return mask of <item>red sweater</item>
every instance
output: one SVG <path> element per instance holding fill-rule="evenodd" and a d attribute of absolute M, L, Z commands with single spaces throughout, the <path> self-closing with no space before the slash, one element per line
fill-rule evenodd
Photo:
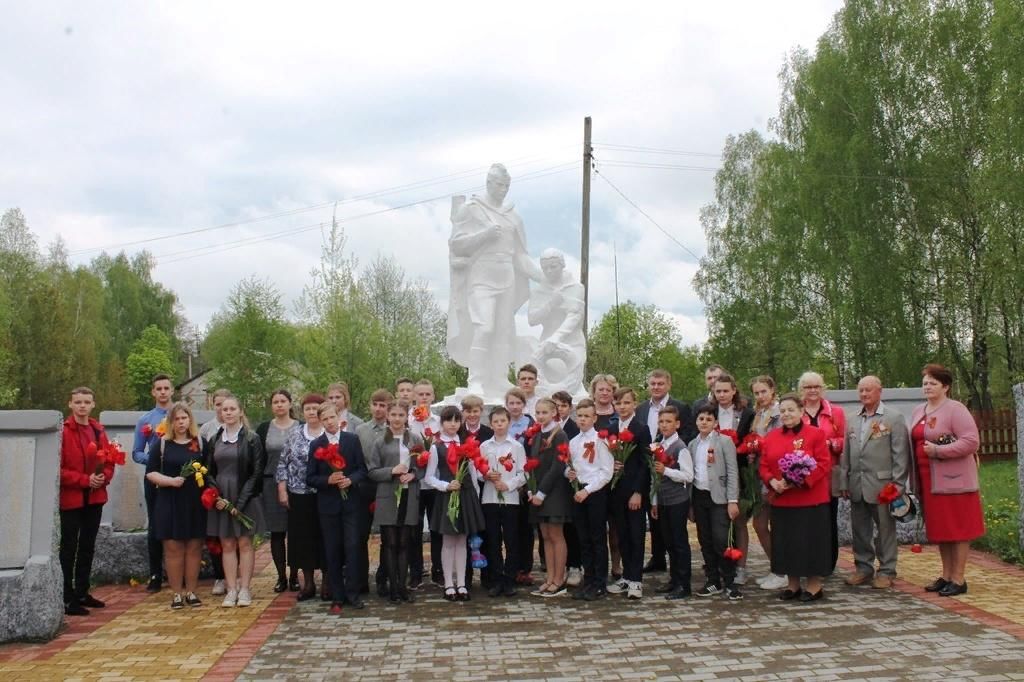
<path fill-rule="evenodd" d="M 772 506 L 789 507 L 813 506 L 830 502 L 830 477 L 832 462 L 825 435 L 820 429 L 809 425 L 802 425 L 796 430 L 782 428 L 769 432 L 762 441 L 759 473 L 766 486 L 771 490 L 770 480 L 782 478 L 779 462 L 783 456 L 796 450 L 801 450 L 814 458 L 817 463 L 816 467 L 807 477 L 801 486 L 791 488 L 780 494 L 774 494 L 771 501 Z"/>
<path fill-rule="evenodd" d="M 97 421 L 90 417 L 88 426 L 79 425 L 70 415 L 64 422 L 61 446 L 59 503 L 61 510 L 71 510 L 81 508 L 87 504 L 105 504 L 108 498 L 106 489 L 113 477 L 114 465 L 108 462 L 104 464 L 102 472 L 105 477 L 104 485 L 94 490 L 89 487 L 89 476 L 95 472 L 97 461 L 96 455 L 87 454 L 87 449 L 90 443 L 96 443 L 99 450 L 105 448 L 109 442 L 103 426 Z"/>

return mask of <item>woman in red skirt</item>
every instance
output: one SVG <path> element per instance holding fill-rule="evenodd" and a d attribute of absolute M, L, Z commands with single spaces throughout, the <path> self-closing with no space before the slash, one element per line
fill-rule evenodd
<path fill-rule="evenodd" d="M 970 541 L 983 535 L 985 531 L 979 490 L 976 454 L 980 443 L 977 426 L 971 414 L 963 404 L 949 397 L 953 376 L 947 368 L 937 364 L 928 364 L 922 371 L 922 390 L 927 402 L 913 410 L 911 435 L 914 448 L 926 533 L 930 542 L 938 544 L 942 563 L 942 575 L 924 588 L 944 596 L 954 596 L 968 592 L 964 574 Z"/>

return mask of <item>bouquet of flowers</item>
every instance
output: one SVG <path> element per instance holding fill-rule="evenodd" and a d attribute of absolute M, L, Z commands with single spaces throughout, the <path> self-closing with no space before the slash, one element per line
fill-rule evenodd
<path fill-rule="evenodd" d="M 430 417 L 431 412 L 429 406 L 425 405 L 419 405 L 412 409 L 412 415 L 415 420 L 419 422 L 426 422 Z"/>
<path fill-rule="evenodd" d="M 571 471 L 575 471 L 572 463 L 570 451 L 568 443 L 563 443 L 557 446 L 558 453 L 558 461 L 565 465 Z M 580 481 L 576 478 L 570 482 L 575 493 L 581 489 Z"/>
<path fill-rule="evenodd" d="M 779 461 L 779 466 L 783 479 L 795 486 L 801 486 L 809 475 L 816 469 L 817 464 L 813 457 L 800 450 L 797 450 L 786 454 Z"/>
<path fill-rule="evenodd" d="M 478 471 L 481 476 L 485 476 L 491 471 L 486 458 L 481 452 L 479 443 L 472 435 L 462 445 L 452 444 L 447 450 L 447 462 L 450 471 L 454 472 L 454 480 L 462 482 L 468 474 L 471 465 Z M 453 493 L 449 498 L 447 514 L 450 522 L 456 527 L 461 509 L 461 496 Z"/>
<path fill-rule="evenodd" d="M 621 463 L 623 468 L 635 449 L 634 434 L 627 429 L 622 429 L 617 436 L 611 434 L 606 440 L 609 449 L 615 461 Z M 624 469 L 620 468 L 620 470 L 614 473 L 611 483 L 611 488 L 615 487 L 622 475 Z"/>
<path fill-rule="evenodd" d="M 347 465 L 346 460 L 340 452 L 338 444 L 330 443 L 326 446 L 322 446 L 314 452 L 314 458 L 324 462 L 329 466 L 332 472 L 342 472 Z M 343 501 L 348 499 L 348 491 L 342 488 L 340 491 Z"/>
<path fill-rule="evenodd" d="M 668 467 L 675 466 L 676 458 L 668 454 L 661 443 L 655 443 L 650 446 L 650 451 L 647 456 L 651 474 L 651 483 L 650 498 L 654 499 L 659 489 L 663 479 L 663 475 L 657 473 L 655 467 L 655 463 L 661 463 Z"/>
<path fill-rule="evenodd" d="M 901 495 L 899 488 L 893 482 L 887 482 L 878 495 L 878 503 L 885 505 L 888 505 L 900 497 Z"/>
<path fill-rule="evenodd" d="M 730 438 L 733 442 L 735 446 L 739 447 L 741 444 L 738 434 L 735 430 L 731 429 L 719 429 L 718 432 L 723 436 Z"/>
<path fill-rule="evenodd" d="M 410 451 L 410 459 L 415 462 L 415 465 L 419 468 L 426 468 L 429 462 L 429 446 L 425 447 L 417 444 L 412 447 Z"/>
<path fill-rule="evenodd" d="M 429 427 L 425 427 L 422 434 L 423 440 L 423 446 L 414 446 L 417 452 L 421 450 L 425 450 L 429 451 L 435 440 L 440 434 L 434 431 Z"/>
<path fill-rule="evenodd" d="M 536 475 L 533 473 L 539 466 L 541 462 L 539 458 L 528 457 L 524 466 L 524 471 L 527 476 L 527 486 L 530 493 L 536 493 L 538 488 L 538 483 L 536 479 Z"/>
<path fill-rule="evenodd" d="M 734 524 L 730 523 L 727 542 L 727 547 L 723 553 L 723 557 L 729 560 L 738 561 L 744 556 L 744 552 L 735 547 L 734 532 Z"/>
<path fill-rule="evenodd" d="M 87 456 L 95 457 L 95 463 L 94 472 L 97 476 L 102 473 L 105 466 L 108 462 L 113 465 L 124 465 L 126 461 L 126 454 L 117 441 L 109 441 L 107 446 L 103 448 L 99 448 L 95 442 L 90 442 L 86 449 Z"/>
<path fill-rule="evenodd" d="M 147 439 L 151 438 L 154 434 L 159 438 L 163 438 L 167 432 L 167 423 L 165 418 L 157 425 L 155 429 L 149 424 L 147 423 L 142 426 L 141 433 Z"/>
<path fill-rule="evenodd" d="M 219 501 L 223 501 L 226 505 L 223 511 L 232 512 L 236 512 L 235 517 L 245 528 L 251 530 L 255 524 L 251 518 L 237 510 L 236 506 L 221 496 L 217 488 L 211 479 L 210 485 L 201 493 L 201 502 L 204 508 L 208 510 L 214 510 Z"/>
<path fill-rule="evenodd" d="M 193 476 L 198 487 L 202 488 L 205 484 L 204 478 L 208 472 L 207 468 L 200 462 L 196 460 L 190 460 L 180 470 L 179 475 L 187 479 Z"/>
<path fill-rule="evenodd" d="M 533 440 L 541 431 L 541 425 L 534 421 L 523 433 L 524 445 L 528 446 L 532 444 Z"/>

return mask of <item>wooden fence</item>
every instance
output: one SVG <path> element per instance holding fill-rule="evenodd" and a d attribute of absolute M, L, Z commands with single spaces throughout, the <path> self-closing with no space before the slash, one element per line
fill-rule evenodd
<path fill-rule="evenodd" d="M 981 446 L 979 450 L 980 459 L 987 461 L 1011 459 L 1015 460 L 1018 454 L 1017 443 L 1017 427 L 1015 410 L 1003 410 L 981 411 L 972 412 L 979 429 Z"/>

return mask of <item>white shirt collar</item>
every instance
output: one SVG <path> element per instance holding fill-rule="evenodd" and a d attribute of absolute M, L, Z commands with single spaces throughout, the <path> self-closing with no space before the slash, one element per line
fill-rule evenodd
<path fill-rule="evenodd" d="M 334 444 L 339 443 L 340 439 L 340 435 L 342 431 L 340 430 L 336 433 L 332 434 L 325 430 L 324 433 L 327 437 L 329 443 Z"/>
<path fill-rule="evenodd" d="M 238 428 L 234 433 L 229 436 L 229 432 L 226 426 L 221 429 L 222 435 L 221 440 L 225 443 L 232 444 L 238 441 L 239 436 L 243 427 L 240 424 Z"/>
<path fill-rule="evenodd" d="M 679 440 L 678 433 L 674 433 L 667 438 L 666 438 L 661 441 L 661 445 L 666 449 L 675 442 Z"/>
<path fill-rule="evenodd" d="M 324 431 L 323 427 L 321 425 L 319 432 L 315 433 L 315 434 L 310 432 L 308 423 L 303 425 L 303 434 L 306 440 L 312 441 L 319 437 Z"/>

